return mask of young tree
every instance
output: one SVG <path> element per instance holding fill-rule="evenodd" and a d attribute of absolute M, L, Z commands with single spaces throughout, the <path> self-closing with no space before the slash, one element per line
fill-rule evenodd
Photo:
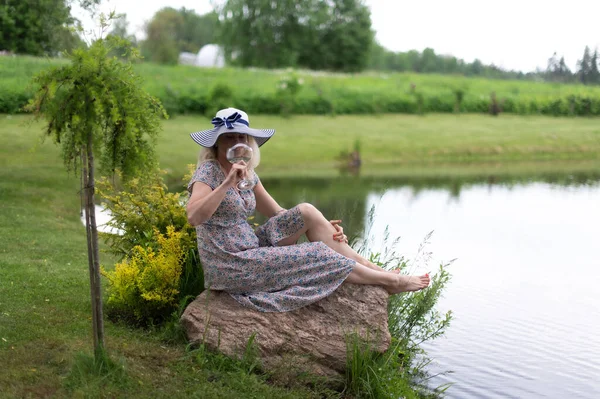
<path fill-rule="evenodd" d="M 76 49 L 70 56 L 70 64 L 54 68 L 38 74 L 33 81 L 37 88 L 35 95 L 25 109 L 46 120 L 45 134 L 61 147 L 63 160 L 68 170 L 80 171 L 83 179 L 81 194 L 85 207 L 88 259 L 92 305 L 92 320 L 94 349 L 97 360 L 104 347 L 103 315 L 99 263 L 98 237 L 94 204 L 95 181 L 96 177 L 95 160 L 100 159 L 101 172 L 112 174 L 117 170 L 121 170 L 126 178 L 154 164 L 153 144 L 160 128 L 159 119 L 167 116 L 159 101 L 142 90 L 141 79 L 133 72 L 131 63 L 126 63 L 108 55 L 117 46 L 125 46 L 128 42 L 115 36 L 110 36 L 105 39 L 98 39 L 87 49 Z M 138 54 L 135 49 L 130 49 L 131 58 L 136 58 Z"/>

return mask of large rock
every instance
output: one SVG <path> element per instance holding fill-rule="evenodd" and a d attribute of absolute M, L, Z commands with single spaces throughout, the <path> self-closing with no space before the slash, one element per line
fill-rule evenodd
<path fill-rule="evenodd" d="M 255 333 L 254 342 L 259 352 L 264 368 L 274 370 L 293 366 L 300 371 L 308 371 L 313 374 L 331 377 L 337 377 L 344 372 L 346 366 L 347 334 L 356 333 L 366 340 L 370 341 L 373 349 L 382 353 L 389 347 L 391 339 L 388 329 L 387 293 L 382 287 L 350 284 L 344 284 L 330 296 L 316 303 L 290 312 L 276 313 L 263 313 L 242 306 L 226 293 L 217 291 L 205 291 L 194 300 L 186 309 L 181 319 L 189 340 L 198 343 L 204 342 L 207 347 L 233 357 L 241 355 L 244 351 L 251 336 Z"/>

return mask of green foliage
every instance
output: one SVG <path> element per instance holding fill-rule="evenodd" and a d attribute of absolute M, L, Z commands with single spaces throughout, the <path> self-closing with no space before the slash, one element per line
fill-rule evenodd
<path fill-rule="evenodd" d="M 7 50 L 15 53 L 37 55 L 56 55 L 63 50 L 70 50 L 79 46 L 81 42 L 76 33 L 70 29 L 75 24 L 75 20 L 71 17 L 69 4 L 64 0 L 4 0 L 0 10 L 0 50 Z"/>
<path fill-rule="evenodd" d="M 210 13 L 200 16 L 193 11 L 183 8 L 177 10 L 170 7 L 165 7 L 157 12 L 145 26 L 146 38 L 141 44 L 142 53 L 147 60 L 163 64 L 177 64 L 180 53 L 186 51 L 196 53 L 205 45 L 213 42 L 218 21 L 216 13 Z"/>
<path fill-rule="evenodd" d="M 105 207 L 111 214 L 112 219 L 107 223 L 108 227 L 119 230 L 121 234 L 99 233 L 107 244 L 110 251 L 122 259 L 133 256 L 136 252 L 135 247 L 150 248 L 155 252 L 160 251 L 161 245 L 158 239 L 161 235 L 169 235 L 170 228 L 178 235 L 178 242 L 184 255 L 177 266 L 182 270 L 178 277 L 177 294 L 167 308 L 161 310 L 162 320 L 156 319 L 155 323 L 162 321 L 179 307 L 183 308 L 189 301 L 190 297 L 194 297 L 204 290 L 203 274 L 198 254 L 195 229 L 187 221 L 186 211 L 183 204 L 186 194 L 182 192 L 169 192 L 159 173 L 155 171 L 151 171 L 140 178 L 134 178 L 124 182 L 122 191 L 107 179 L 103 179 L 98 182 L 98 193 Z M 137 323 L 141 318 L 136 316 Z"/>
<path fill-rule="evenodd" d="M 140 245 L 145 247 L 154 242 L 154 229 L 165 235 L 169 226 L 173 226 L 177 232 L 183 232 L 182 239 L 187 249 L 195 244 L 196 233 L 194 228 L 188 224 L 186 212 L 182 204 L 185 199 L 185 193 L 181 192 L 173 193 L 169 192 L 158 171 L 153 170 L 139 177 L 130 179 L 124 182 L 122 191 L 110 180 L 106 178 L 98 180 L 97 185 L 98 194 L 107 210 L 110 211 L 112 219 L 107 223 L 107 227 L 119 229 L 121 234 L 99 233 L 109 247 L 109 251 L 121 258 L 131 254 L 133 247 Z"/>
<path fill-rule="evenodd" d="M 116 20 L 112 29 L 109 34 L 109 36 L 115 36 L 121 39 L 125 45 L 116 45 L 109 54 L 116 57 L 126 59 L 128 55 L 129 49 L 137 46 L 137 41 L 136 36 L 128 33 L 128 22 L 125 14 L 121 14 L 116 17 Z"/>
<path fill-rule="evenodd" d="M 151 166 L 154 161 L 153 143 L 160 129 L 159 118 L 167 116 L 158 100 L 145 92 L 141 87 L 142 81 L 133 71 L 130 63 L 125 63 L 115 58 L 109 58 L 108 53 L 116 46 L 127 45 L 120 39 L 113 36 L 95 41 L 88 49 L 76 49 L 70 56 L 70 64 L 59 66 L 39 73 L 33 80 L 36 90 L 34 97 L 27 106 L 26 110 L 43 116 L 48 123 L 46 134 L 61 146 L 63 160 L 68 169 L 77 170 L 82 148 L 91 136 L 102 166 L 106 172 L 113 173 L 118 169 L 122 171 L 124 176 L 130 176 Z M 134 49 L 130 49 L 130 55 L 134 58 L 138 55 Z"/>
<path fill-rule="evenodd" d="M 181 272 L 186 253 L 184 247 L 183 232 L 176 232 L 173 226 L 168 226 L 166 236 L 155 230 L 154 235 L 155 246 L 159 247 L 155 251 L 152 246 L 144 247 L 138 245 L 133 248 L 130 255 L 116 265 L 113 271 L 102 270 L 102 274 L 109 280 L 108 292 L 109 296 L 107 303 L 109 314 L 117 318 L 144 324 L 150 322 L 159 323 L 166 319 L 178 305 L 179 287 Z"/>
<path fill-rule="evenodd" d="M 491 99 L 490 92 L 496 92 L 498 100 L 503 102 L 503 113 L 523 115 L 582 116 L 600 116 L 600 88 L 593 86 L 495 80 L 454 76 L 400 73 L 386 74 L 367 73 L 355 75 L 320 73 L 294 70 L 297 79 L 303 81 L 302 88 L 295 96 L 293 107 L 295 114 L 361 114 L 392 113 L 415 114 L 419 112 L 418 99 L 410 90 L 411 83 L 416 86 L 416 91 L 422 95 L 422 113 L 454 113 L 457 101 L 457 90 L 464 90 L 460 107 L 460 113 L 488 113 Z M 217 82 L 225 82 L 230 89 L 230 101 L 227 105 L 243 109 L 251 114 L 281 114 L 281 108 L 277 88 L 282 78 L 281 72 L 232 68 L 199 70 L 190 66 L 161 66 L 148 63 L 134 65 L 134 70 L 144 77 L 144 88 L 163 102 L 170 112 L 181 113 L 208 114 L 207 108 L 214 105 L 210 103 L 209 96 Z M 57 66 L 65 63 L 59 60 L 44 60 L 28 57 L 0 57 L 0 109 L 10 112 L 24 105 L 32 93 L 27 84 L 31 76 L 49 65 Z"/>
<path fill-rule="evenodd" d="M 441 264 L 438 272 L 432 276 L 430 287 L 420 291 L 390 296 L 388 303 L 388 328 L 393 340 L 388 351 L 382 354 L 375 352 L 366 340 L 362 340 L 356 335 L 349 335 L 346 380 L 346 390 L 353 396 L 359 398 L 395 398 L 399 397 L 412 398 L 436 397 L 449 387 L 444 386 L 433 389 L 427 385 L 429 377 L 426 367 L 431 361 L 420 345 L 424 342 L 440 337 L 448 327 L 452 318 L 451 312 L 442 315 L 434 308 L 449 280 L 448 264 Z M 371 261 L 389 270 L 400 266 L 404 274 L 412 274 L 406 271 L 408 266 L 403 257 L 393 252 L 384 254 L 370 254 Z M 419 249 L 421 255 L 431 235 L 430 232 Z M 427 254 L 424 258 L 427 263 L 429 259 Z"/>
<path fill-rule="evenodd" d="M 220 40 L 231 63 L 235 65 L 271 68 L 290 67 L 301 67 L 321 70 L 362 71 L 366 66 L 372 38 L 370 11 L 360 0 L 335 0 L 327 2 L 313 0 L 298 2 L 291 0 L 273 2 L 269 0 L 228 0 L 219 11 L 221 24 L 220 29 Z"/>
<path fill-rule="evenodd" d="M 233 92 L 232 88 L 228 84 L 220 82 L 214 85 L 210 90 L 207 100 L 207 105 L 205 115 L 210 118 L 214 117 L 214 116 L 218 110 L 230 107 L 233 101 Z"/>
<path fill-rule="evenodd" d="M 175 33 L 177 29 L 183 22 L 183 18 L 175 9 L 169 8 L 164 8 L 156 13 L 153 18 L 146 26 L 146 38 L 142 44 L 141 50 L 144 57 L 153 62 L 164 64 L 175 64 L 178 62 L 179 50 L 177 46 L 177 38 Z"/>
<path fill-rule="evenodd" d="M 293 114 L 297 95 L 301 89 L 303 81 L 293 72 L 288 75 L 281 78 L 277 87 L 277 93 L 276 95 L 280 103 L 280 112 L 282 116 L 289 116 Z"/>

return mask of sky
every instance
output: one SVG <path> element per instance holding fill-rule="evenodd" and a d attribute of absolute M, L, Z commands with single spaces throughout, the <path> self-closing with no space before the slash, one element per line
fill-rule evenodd
<path fill-rule="evenodd" d="M 597 21 L 600 14 L 600 0 L 572 0 L 565 2 L 542 0 L 504 0 L 496 2 L 473 0 L 363 0 L 371 11 L 372 27 L 376 34 L 376 40 L 387 49 L 393 51 L 423 50 L 428 47 L 432 48 L 439 54 L 450 54 L 471 63 L 476 57 L 486 64 L 494 64 L 505 69 L 512 69 L 527 72 L 540 68 L 545 69 L 548 61 L 554 52 L 564 57 L 568 66 L 574 71 L 578 59 L 582 57 L 585 46 L 600 49 L 600 26 Z M 104 0 L 101 11 L 113 10 L 126 14 L 130 30 L 139 38 L 144 38 L 143 29 L 144 23 L 152 18 L 155 12 L 164 7 L 193 9 L 200 15 L 213 10 L 212 0 Z M 95 25 L 75 6 L 73 14 L 82 20 L 86 29 L 90 29 Z"/>

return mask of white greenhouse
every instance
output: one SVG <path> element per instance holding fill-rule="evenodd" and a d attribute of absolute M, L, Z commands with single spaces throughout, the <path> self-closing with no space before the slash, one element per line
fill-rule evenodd
<path fill-rule="evenodd" d="M 201 48 L 198 54 L 184 52 L 179 55 L 179 64 L 192 65 L 200 67 L 210 67 L 221 68 L 225 66 L 225 61 L 223 49 L 219 46 L 215 44 L 208 44 Z"/>

